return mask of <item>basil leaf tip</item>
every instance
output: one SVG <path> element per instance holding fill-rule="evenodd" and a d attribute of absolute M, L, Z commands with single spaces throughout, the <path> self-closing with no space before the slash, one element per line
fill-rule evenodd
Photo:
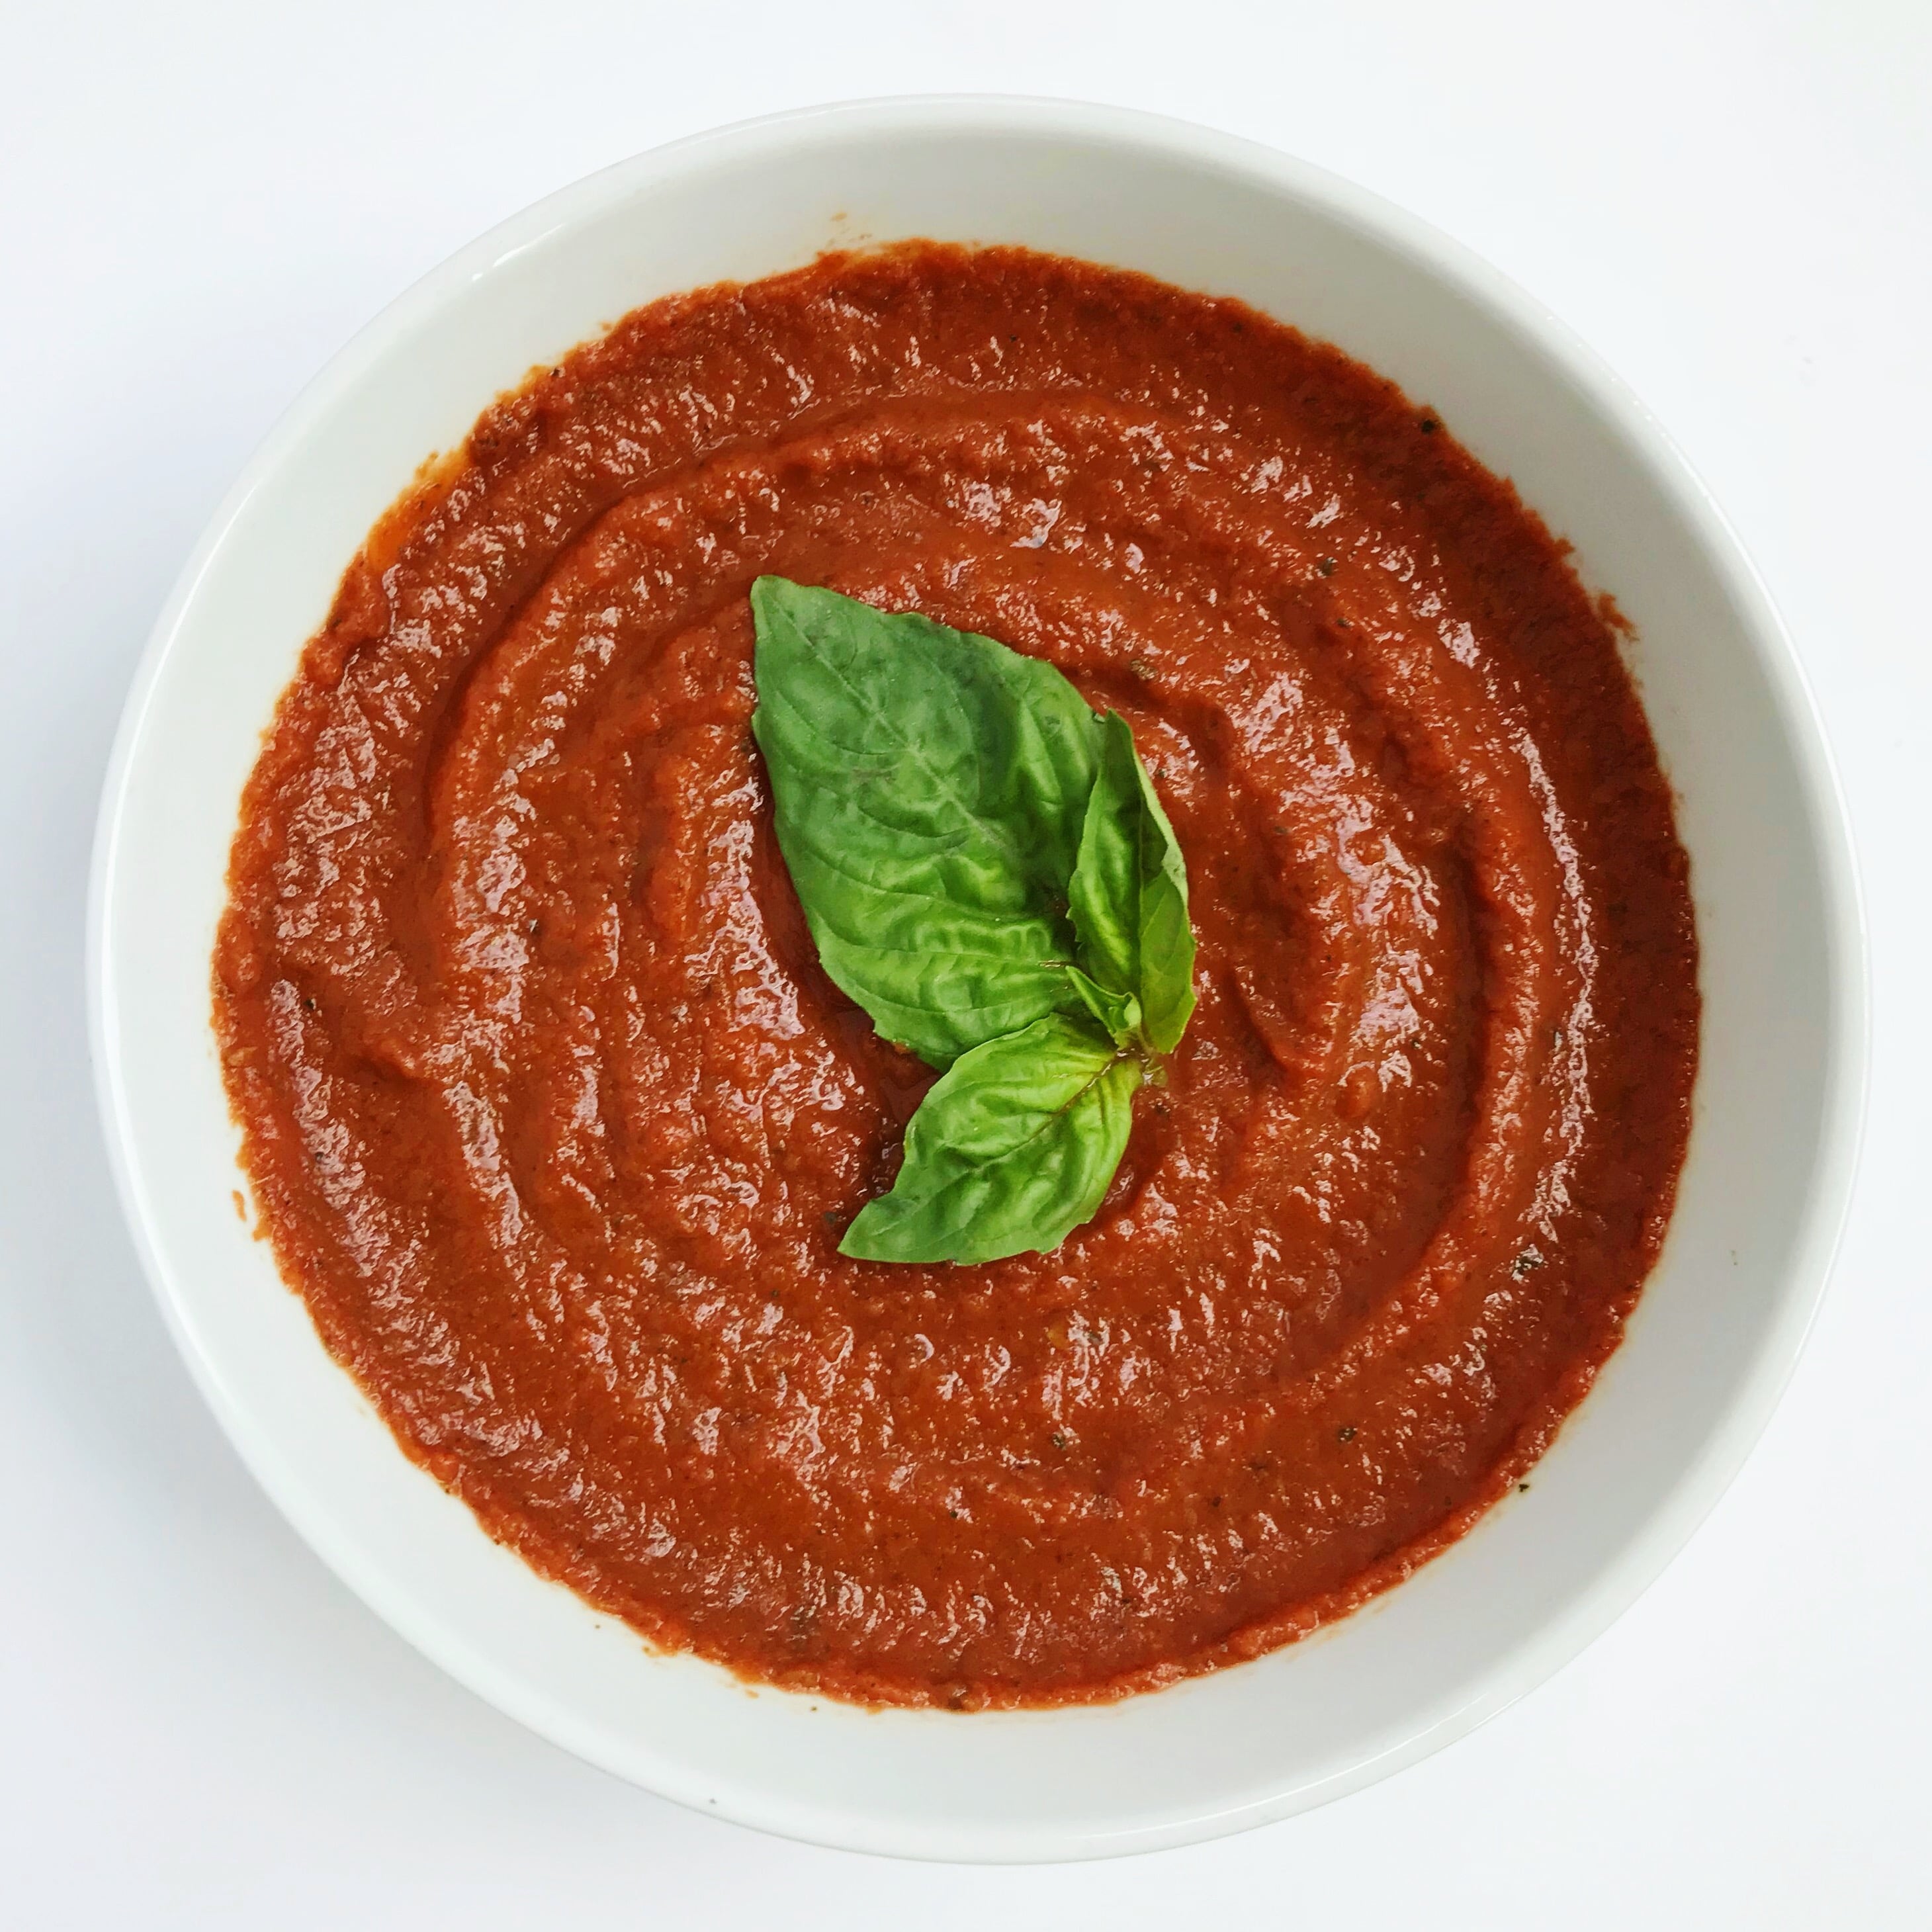
<path fill-rule="evenodd" d="M 912 1118 L 895 1186 L 862 1209 L 840 1243 L 842 1253 L 878 1261 L 981 1262 L 1053 1248 L 1097 1210 L 1127 1144 L 1134 1092 L 1178 1042 L 1193 1008 L 1193 946 L 1183 855 L 1122 717 L 1096 716 L 1059 670 L 988 638 L 769 574 L 754 583 L 755 737 L 766 763 L 778 843 L 825 970 L 887 1039 L 910 1048 L 942 1073 Z"/>

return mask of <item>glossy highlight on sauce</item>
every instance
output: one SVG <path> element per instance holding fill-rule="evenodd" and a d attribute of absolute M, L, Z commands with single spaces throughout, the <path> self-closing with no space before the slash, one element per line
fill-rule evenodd
<path fill-rule="evenodd" d="M 282 703 L 244 796 L 214 963 L 214 1023 L 257 1210 L 286 1277 L 406 1449 L 532 1565 L 647 1636 L 767 1680 L 869 1702 L 974 1708 L 1115 1696 L 1268 1650 L 1401 1580 L 1520 1480 L 1614 1346 L 1662 1240 L 1687 1136 L 1698 1022 L 1694 928 L 1669 795 L 1613 631 L 1536 518 L 1391 383 L 1244 307 L 1058 257 L 915 243 L 651 304 L 506 398 L 370 536 Z M 1196 1013 L 1096 1216 L 1053 1253 L 962 1268 L 849 1261 L 839 1234 L 890 1177 L 930 1070 L 878 1036 L 820 970 L 775 842 L 752 716 L 750 583 L 767 572 L 984 633 L 1046 659 L 1130 723 L 1185 852 L 1198 948 Z"/>

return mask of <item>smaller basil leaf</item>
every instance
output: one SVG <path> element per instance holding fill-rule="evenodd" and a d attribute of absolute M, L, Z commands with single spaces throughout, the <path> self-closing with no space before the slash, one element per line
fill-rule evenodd
<path fill-rule="evenodd" d="M 964 1054 L 929 1091 L 908 1126 L 902 1168 L 891 1192 L 867 1204 L 845 1232 L 840 1252 L 856 1258 L 895 1262 L 986 1262 L 1028 1252 L 1049 1252 L 1096 1211 L 1118 1166 L 1132 1127 L 1132 1097 L 1143 1076 L 1138 1059 L 1122 1054 L 1089 1024 L 1057 1014 Z"/>
<path fill-rule="evenodd" d="M 1067 977 L 1082 1004 L 1118 1046 L 1126 1047 L 1134 1042 L 1142 1025 L 1142 1016 L 1139 1000 L 1133 994 L 1110 992 L 1076 966 L 1066 968 Z"/>
<path fill-rule="evenodd" d="M 1186 868 L 1178 842 L 1136 751 L 1130 728 L 1117 712 L 1102 720 L 1100 770 L 1088 803 L 1069 898 L 1082 966 L 1108 992 L 1136 996 L 1142 1010 L 1140 1041 L 1156 1055 L 1172 1052 L 1194 1010 L 1194 940 L 1188 917 Z"/>

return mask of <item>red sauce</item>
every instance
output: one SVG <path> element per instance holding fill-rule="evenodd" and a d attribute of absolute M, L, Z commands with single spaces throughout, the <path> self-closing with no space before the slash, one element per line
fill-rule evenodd
<path fill-rule="evenodd" d="M 1537 518 L 1391 383 L 1243 307 L 1064 259 L 916 244 L 653 304 L 506 398 L 370 538 L 285 697 L 244 798 L 215 964 L 215 1022 L 249 1173 L 282 1270 L 406 1448 L 535 1567 L 648 1635 L 768 1679 L 870 1701 L 974 1707 L 1114 1696 L 1278 1646 L 1408 1575 L 1521 1478 L 1612 1348 L 1659 1247 L 1685 1142 L 1698 1019 L 1693 918 L 1666 784 L 1611 630 Z M 1161 1090 L 1142 1091 L 1130 1151 L 1099 1216 L 1053 1254 L 964 1269 L 863 1264 L 836 1252 L 845 1222 L 888 1180 L 927 1071 L 880 1040 L 820 970 L 779 856 L 754 742 L 748 586 L 766 571 L 934 616 L 1042 656 L 1132 723 L 1185 850 L 1199 943 L 1198 1011 Z"/>

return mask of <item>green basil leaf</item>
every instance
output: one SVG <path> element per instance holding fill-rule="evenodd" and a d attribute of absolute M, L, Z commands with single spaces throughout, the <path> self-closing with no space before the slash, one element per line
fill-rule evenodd
<path fill-rule="evenodd" d="M 944 1070 L 968 1050 L 1082 1004 L 1069 976 L 1075 944 L 1064 908 L 1099 764 L 1100 722 L 1060 672 L 991 639 L 768 575 L 753 585 L 758 704 L 752 725 L 771 776 L 777 836 L 827 974 L 869 1014 L 879 1032 Z"/>
<path fill-rule="evenodd" d="M 1142 1016 L 1139 1001 L 1134 994 L 1111 992 L 1077 967 L 1068 968 L 1068 978 L 1078 1000 L 1118 1046 L 1126 1047 L 1136 1042 L 1141 1029 Z"/>
<path fill-rule="evenodd" d="M 1088 805 L 1068 896 L 1082 966 L 1106 992 L 1137 998 L 1141 1010 L 1139 1042 L 1155 1054 L 1166 1054 L 1178 1043 L 1192 1012 L 1195 944 L 1188 916 L 1186 867 L 1178 842 L 1136 751 L 1130 728 L 1118 714 L 1109 712 L 1102 722 L 1100 770 Z"/>
<path fill-rule="evenodd" d="M 1056 1015 L 964 1053 L 929 1091 L 908 1127 L 902 1168 L 891 1192 L 866 1204 L 840 1242 L 841 1252 L 858 1258 L 896 1262 L 985 1262 L 1030 1251 L 1049 1252 L 1096 1211 L 1118 1166 L 1132 1127 L 1132 1098 L 1144 1075 L 1139 1059 L 1121 1053 L 1089 1023 Z"/>

